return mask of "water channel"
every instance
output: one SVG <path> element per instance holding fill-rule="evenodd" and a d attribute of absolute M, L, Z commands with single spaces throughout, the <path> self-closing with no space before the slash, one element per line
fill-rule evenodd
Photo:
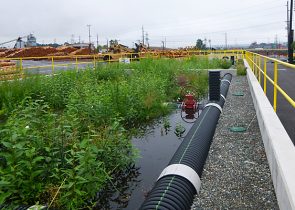
<path fill-rule="evenodd" d="M 143 202 L 147 194 L 152 188 L 155 182 L 164 168 L 165 168 L 181 143 L 184 137 L 192 126 L 192 123 L 188 123 L 183 121 L 180 114 L 181 110 L 177 109 L 167 117 L 162 119 L 145 129 L 145 134 L 141 137 L 134 137 L 132 140 L 133 145 L 139 150 L 139 157 L 134 166 L 129 168 L 126 173 L 118 175 L 118 180 L 114 180 L 114 187 L 110 186 L 111 190 L 101 195 L 98 201 L 98 204 L 95 209 L 120 209 L 137 210 Z M 184 127 L 185 131 L 179 136 L 178 130 L 182 130 Z"/>

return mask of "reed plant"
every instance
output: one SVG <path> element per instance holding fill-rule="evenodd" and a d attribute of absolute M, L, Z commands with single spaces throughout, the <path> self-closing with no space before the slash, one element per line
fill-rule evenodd
<path fill-rule="evenodd" d="M 114 178 L 113 174 L 117 171 L 123 170 L 136 160 L 137 154 L 131 143 L 131 130 L 156 118 L 167 115 L 171 110 L 165 103 L 174 101 L 179 97 L 182 87 L 177 78 L 184 77 L 187 86 L 193 86 L 198 95 L 205 95 L 207 90 L 207 68 L 219 68 L 219 60 L 210 60 L 193 57 L 185 60 L 161 59 L 157 60 L 149 59 L 143 59 L 139 62 L 133 62 L 129 65 L 116 63 L 105 65 L 97 65 L 96 69 L 87 69 L 79 71 L 67 71 L 52 77 L 36 76 L 25 79 L 0 83 L 0 114 L 4 120 L 0 126 L 0 204 L 30 204 L 40 203 L 63 209 L 77 209 L 85 207 L 91 208 L 95 203 L 95 194 Z"/>

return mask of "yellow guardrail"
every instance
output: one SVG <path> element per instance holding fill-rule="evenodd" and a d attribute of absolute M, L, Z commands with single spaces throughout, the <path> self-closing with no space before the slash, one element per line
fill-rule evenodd
<path fill-rule="evenodd" d="M 17 76 L 21 75 L 39 73 L 30 71 L 34 69 L 38 71 L 42 70 L 47 72 L 44 74 L 54 74 L 59 67 L 67 67 L 77 71 L 84 64 L 83 68 L 88 65 L 95 67 L 99 63 L 107 63 L 118 62 L 120 58 L 128 58 L 132 61 L 139 60 L 147 58 L 181 58 L 193 56 L 208 57 L 212 55 L 221 57 L 228 56 L 233 56 L 237 59 L 238 58 L 242 58 L 244 51 L 240 50 L 216 50 L 212 51 L 208 50 L 172 50 L 168 51 L 143 52 L 139 53 L 125 53 L 115 54 L 111 53 L 107 54 L 80 55 L 64 56 L 54 56 L 32 57 L 10 58 L 0 58 L 0 62 L 8 60 L 16 65 L 13 67 L 9 67 L 7 72 L 15 71 Z M 0 76 L 0 80 L 13 79 L 8 77 L 3 77 L 6 73 L 2 71 L 2 79 Z"/>
<path fill-rule="evenodd" d="M 278 64 L 294 69 L 295 69 L 295 65 L 284 62 L 274 58 L 272 58 L 255 53 L 247 51 L 246 50 L 245 55 L 246 59 L 251 67 L 253 72 L 257 78 L 260 84 L 261 84 L 261 75 L 263 75 L 263 88 L 265 95 L 267 92 L 267 80 L 272 84 L 274 89 L 273 94 L 273 106 L 275 113 L 277 110 L 277 92 L 279 91 L 286 100 L 295 108 L 295 101 L 282 89 L 278 83 Z M 271 78 L 267 72 L 267 62 L 270 61 L 274 63 L 273 68 L 274 74 L 273 79 Z M 263 70 L 261 64 L 263 61 Z"/>
<path fill-rule="evenodd" d="M 220 58 L 234 56 L 236 60 L 246 58 L 252 69 L 252 70 L 261 84 L 261 77 L 263 74 L 263 84 L 262 84 L 265 95 L 267 92 L 267 80 L 272 84 L 274 89 L 273 98 L 273 107 L 276 112 L 277 110 L 277 92 L 281 93 L 286 100 L 295 108 L 295 101 L 278 85 L 278 65 L 282 65 L 291 68 L 295 68 L 295 65 L 290 64 L 285 62 L 256 53 L 243 50 L 172 50 L 168 51 L 143 52 L 139 53 L 103 54 L 62 56 L 26 57 L 18 58 L 0 58 L 0 61 L 7 60 L 14 62 L 16 65 L 15 69 L 8 69 L 8 73 L 17 70 L 17 75 L 24 75 L 24 72 L 28 72 L 34 69 L 48 69 L 48 73 L 54 74 L 58 67 L 67 67 L 72 68 L 77 71 L 81 65 L 90 65 L 94 67 L 99 63 L 107 63 L 118 62 L 120 58 L 128 58 L 132 61 L 136 61 L 147 58 L 152 58 L 156 59 L 161 58 L 184 58 L 192 56 L 208 57 L 216 57 Z M 269 76 L 267 66 L 267 61 L 272 61 L 274 64 L 273 71 L 274 69 L 274 75 L 273 79 Z M 27 63 L 31 61 L 40 61 L 43 65 L 37 65 L 33 62 Z M 0 77 L 4 74 L 0 72 Z"/>
<path fill-rule="evenodd" d="M 47 69 L 48 73 L 55 74 L 57 67 L 68 67 L 77 70 L 79 69 L 81 65 L 90 65 L 95 67 L 99 63 L 105 63 L 118 62 L 120 58 L 128 58 L 132 61 L 148 58 L 180 58 L 194 56 L 207 57 L 211 55 L 216 56 L 222 57 L 227 56 L 233 56 L 237 59 L 238 58 L 242 58 L 244 51 L 240 50 L 216 50 L 212 51 L 204 50 L 172 50 L 170 51 L 142 52 L 138 53 L 103 54 L 83 55 L 61 56 L 54 56 L 32 57 L 10 58 L 0 58 L 0 61 L 8 60 L 15 63 L 15 69 L 18 73 L 22 74 L 27 73 L 32 73 L 31 69 L 32 70 L 38 70 Z"/>

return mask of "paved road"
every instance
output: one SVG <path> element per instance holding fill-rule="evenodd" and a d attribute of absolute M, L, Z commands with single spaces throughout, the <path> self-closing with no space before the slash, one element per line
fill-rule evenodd
<path fill-rule="evenodd" d="M 51 74 L 52 72 L 52 62 L 50 61 L 44 60 L 38 61 L 28 60 L 24 60 L 22 64 L 24 69 L 26 73 L 31 74 Z M 72 70 L 76 69 L 76 66 L 75 61 L 56 61 L 54 62 L 55 66 L 54 70 L 55 72 L 59 71 L 63 71 Z M 93 67 L 93 65 L 90 60 L 78 61 L 81 62 L 90 62 L 89 64 L 87 63 L 80 63 L 77 65 L 78 69 L 83 69 L 87 67 Z M 28 68 L 28 67 L 31 69 L 25 69 Z M 42 66 L 42 68 L 39 67 Z M 59 66 L 62 65 L 64 66 Z"/>
<path fill-rule="evenodd" d="M 294 144 L 295 146 L 295 108 L 292 107 L 282 95 L 278 91 L 277 113 L 277 114 Z M 278 83 L 283 90 L 294 100 L 295 100 L 295 69 L 289 68 L 282 65 L 278 65 Z M 267 82 L 267 96 L 270 102 L 273 104 L 273 85 L 269 82 Z M 267 72 L 269 76 L 273 79 L 273 75 L 274 64 L 268 61 L 267 66 Z M 261 84 L 263 88 L 263 75 L 261 75 Z"/>

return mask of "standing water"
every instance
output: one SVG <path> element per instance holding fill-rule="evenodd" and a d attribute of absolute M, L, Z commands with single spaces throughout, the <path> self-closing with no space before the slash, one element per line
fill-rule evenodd
<path fill-rule="evenodd" d="M 111 191 L 98 197 L 105 197 L 99 200 L 96 209 L 120 209 L 137 210 L 143 202 L 147 194 L 152 188 L 155 182 L 165 167 L 166 167 L 187 133 L 193 124 L 191 123 L 184 122 L 181 117 L 180 110 L 176 110 L 172 114 L 151 126 L 148 126 L 143 137 L 134 137 L 132 140 L 133 144 L 139 151 L 139 157 L 136 162 L 136 164 L 124 173 L 117 176 L 117 180 L 113 180 L 113 184 L 109 186 L 112 190 Z"/>

